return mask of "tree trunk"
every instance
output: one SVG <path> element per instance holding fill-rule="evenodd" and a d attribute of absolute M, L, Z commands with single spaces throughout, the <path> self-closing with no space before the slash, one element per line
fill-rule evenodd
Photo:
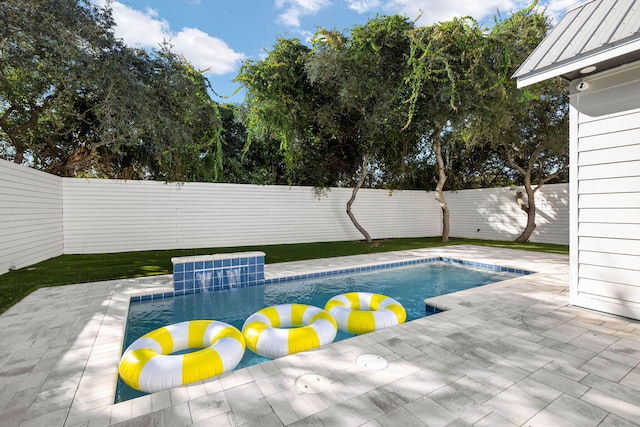
<path fill-rule="evenodd" d="M 523 232 L 514 240 L 517 242 L 527 242 L 531 236 L 536 227 L 536 216 L 535 195 L 535 191 L 532 187 L 529 176 L 525 176 L 525 185 L 524 185 L 527 196 L 527 201 L 525 202 L 522 197 L 522 193 L 518 191 L 516 198 L 522 210 L 527 213 L 527 224 Z"/>
<path fill-rule="evenodd" d="M 516 200 L 522 209 L 527 215 L 527 225 L 521 234 L 514 240 L 517 242 L 527 242 L 531 236 L 536 227 L 536 217 L 535 192 L 546 182 L 554 177 L 557 173 L 553 174 L 546 178 L 539 181 L 535 189 L 531 183 L 531 176 L 535 161 L 542 148 L 537 148 L 531 155 L 526 169 L 516 163 L 510 150 L 506 147 L 505 151 L 509 165 L 523 175 L 525 191 L 527 195 L 526 203 L 521 192 L 516 193 Z"/>
<path fill-rule="evenodd" d="M 16 152 L 14 158 L 14 163 L 18 164 L 22 164 L 22 163 L 24 160 L 24 152 L 25 150 L 23 148 L 19 149 L 16 146 Z"/>
<path fill-rule="evenodd" d="M 18 164 L 22 164 L 24 160 L 24 156 L 26 149 L 26 147 L 18 136 L 12 133 L 8 132 L 3 128 L 5 132 L 9 137 L 9 142 L 13 145 L 15 152 L 14 163 Z"/>
<path fill-rule="evenodd" d="M 441 126 L 437 125 L 434 130 L 434 136 L 433 149 L 435 153 L 438 167 L 438 182 L 436 188 L 436 198 L 442 210 L 443 218 L 442 238 L 442 242 L 449 242 L 449 237 L 450 226 L 449 221 L 449 209 L 442 191 L 447 178 L 444 168 L 444 163 L 441 150 L 441 133 L 442 129 Z"/>
<path fill-rule="evenodd" d="M 372 239 L 368 232 L 359 224 L 351 210 L 352 204 L 355 202 L 356 196 L 359 190 L 363 185 L 366 179 L 368 164 L 368 160 L 369 156 L 368 153 L 363 156 L 362 170 L 360 178 L 357 184 L 353 189 L 351 197 L 347 203 L 346 208 L 346 212 L 353 224 L 364 237 L 367 243 L 370 244 L 372 243 Z"/>

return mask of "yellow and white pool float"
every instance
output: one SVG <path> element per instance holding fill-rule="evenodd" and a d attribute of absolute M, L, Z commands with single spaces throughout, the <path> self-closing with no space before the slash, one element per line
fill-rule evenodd
<path fill-rule="evenodd" d="M 406 321 L 406 312 L 403 306 L 399 302 L 392 298 L 379 294 L 364 292 L 351 292 L 332 297 L 326 304 L 324 308 L 336 319 L 339 329 L 343 331 L 355 334 L 362 334 L 403 323 Z"/>
<path fill-rule="evenodd" d="M 247 345 L 253 352 L 269 358 L 276 358 L 315 348 L 333 342 L 337 333 L 337 323 L 329 313 L 317 307 L 301 304 L 283 304 L 264 308 L 251 315 L 245 322 L 242 329 Z"/>
<path fill-rule="evenodd" d="M 236 328 L 224 322 L 208 320 L 193 320 L 162 327 L 146 334 L 134 341 L 123 353 L 119 367 L 120 376 L 127 385 L 139 391 L 153 392 L 184 385 L 216 376 L 235 368 L 241 360 L 245 351 L 245 342 L 243 334 Z M 200 350 L 189 353 L 177 355 L 170 354 L 179 351 L 201 348 Z"/>

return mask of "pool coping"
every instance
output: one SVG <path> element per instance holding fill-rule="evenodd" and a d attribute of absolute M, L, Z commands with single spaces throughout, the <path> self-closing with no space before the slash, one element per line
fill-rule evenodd
<path fill-rule="evenodd" d="M 450 388 L 469 366 L 474 367 L 476 381 L 492 385 L 497 378 L 519 386 L 510 376 L 538 368 L 529 375 L 543 381 L 537 374 L 554 375 L 544 363 L 567 368 L 567 376 L 582 372 L 586 379 L 573 378 L 571 385 L 583 393 L 574 397 L 563 383 L 547 385 L 581 405 L 598 406 L 604 420 L 627 419 L 640 413 L 640 407 L 607 395 L 606 399 L 599 397 L 613 386 L 590 380 L 592 363 L 599 372 L 613 369 L 594 356 L 590 361 L 566 354 L 560 345 L 576 336 L 576 328 L 592 339 L 626 348 L 626 360 L 636 360 L 630 374 L 640 376 L 640 326 L 635 321 L 572 307 L 568 304 L 568 256 L 464 245 L 417 250 L 299 262 L 267 264 L 266 276 L 273 278 L 356 265 L 375 264 L 427 256 L 441 256 L 526 269 L 537 273 L 429 299 L 425 302 L 448 311 L 322 347 L 314 351 L 297 354 L 225 374 L 213 379 L 113 404 L 117 373 L 130 297 L 169 288 L 171 276 L 122 280 L 40 289 L 0 316 L 3 348 L 8 349 L 0 357 L 0 425 L 95 426 L 164 424 L 199 425 L 243 425 L 336 424 L 336 415 L 354 425 L 376 420 L 383 426 L 398 420 L 397 405 L 383 410 L 368 393 L 381 393 L 396 380 L 407 386 L 397 391 L 403 395 L 417 386 L 412 381 L 420 379 L 419 387 L 432 398 L 421 397 L 419 407 L 410 402 L 400 408 L 423 420 L 433 416 L 419 408 L 437 409 L 438 416 L 469 421 L 472 413 L 476 422 L 517 420 L 519 415 L 509 412 L 508 396 L 496 388 L 489 400 L 470 412 L 454 411 L 432 393 Z M 438 366 L 460 358 L 455 355 L 454 336 L 471 328 L 482 336 L 490 325 L 491 332 L 502 331 L 522 351 L 496 362 L 506 374 L 476 360 L 453 366 Z M 302 395 L 295 387 L 296 377 L 309 372 L 321 372 L 332 382 L 331 394 Z M 362 352 L 380 354 L 390 361 L 389 368 L 373 376 L 352 363 Z M 555 416 L 554 402 L 527 407 L 527 420 Z M 436 349 L 441 352 L 437 358 L 428 355 Z M 586 350 L 573 346 L 574 351 L 586 354 Z"/>

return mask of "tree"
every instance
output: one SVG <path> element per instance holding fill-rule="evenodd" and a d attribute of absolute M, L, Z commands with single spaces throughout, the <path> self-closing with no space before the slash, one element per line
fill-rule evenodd
<path fill-rule="evenodd" d="M 77 114 L 73 100 L 85 89 L 83 83 L 95 69 L 93 57 L 104 49 L 108 49 L 114 42 L 108 30 L 113 24 L 108 10 L 99 7 L 88 1 L 64 0 L 4 0 L 0 12 L 0 138 L 16 163 L 22 163 L 27 152 L 33 148 L 33 137 L 39 133 L 39 125 L 49 129 L 61 121 Z"/>
<path fill-rule="evenodd" d="M 497 22 L 487 37 L 486 44 L 485 64 L 483 101 L 480 105 L 481 109 L 474 117 L 470 127 L 466 129 L 468 141 L 502 152 L 508 166 L 522 176 L 526 197 L 519 191 L 515 199 L 527 216 L 527 225 L 515 241 L 526 242 L 536 228 L 536 216 L 535 193 L 546 183 L 566 173 L 568 166 L 568 99 L 566 83 L 556 78 L 533 86 L 525 90 L 518 90 L 512 76 L 517 68 L 543 39 L 550 27 L 550 21 L 543 13 L 534 11 L 535 3 L 528 8 L 514 14 L 507 19 Z"/>
<path fill-rule="evenodd" d="M 286 157 L 289 177 L 292 182 L 311 184 L 319 190 L 334 185 L 353 185 L 352 196 L 346 206 L 347 215 L 369 243 L 372 237 L 357 221 L 351 209 L 359 190 L 367 180 L 371 164 L 383 161 L 381 147 L 401 139 L 402 122 L 394 109 L 400 108 L 402 99 L 400 89 L 404 76 L 404 55 L 409 47 L 405 31 L 413 26 L 404 18 L 396 16 L 374 19 L 364 26 L 353 27 L 349 38 L 336 31 L 321 30 L 317 32 L 312 51 L 297 40 L 280 39 L 264 60 L 245 63 L 237 79 L 247 87 L 247 101 L 249 108 L 249 136 L 253 139 L 270 135 L 277 135 Z"/>
<path fill-rule="evenodd" d="M 323 88 L 329 101 L 322 106 L 319 119 L 324 129 L 330 130 L 330 136 L 344 152 L 350 151 L 359 159 L 358 163 L 345 162 L 344 177 L 354 184 L 352 194 L 346 205 L 347 215 L 369 244 L 372 240 L 371 236 L 357 220 L 351 209 L 358 192 L 365 182 L 372 168 L 390 168 L 392 164 L 390 153 L 408 141 L 408 136 L 402 132 L 404 106 L 402 102 L 405 92 L 404 79 L 406 71 L 405 56 L 409 48 L 408 31 L 414 27 L 406 18 L 397 15 L 372 19 L 366 25 L 353 27 L 348 38 L 336 31 L 320 30 L 314 40 L 314 55 L 309 59 L 306 69 L 312 82 Z"/>
<path fill-rule="evenodd" d="M 316 89 L 307 79 L 304 66 L 311 49 L 296 39 L 286 39 L 280 38 L 264 60 L 245 62 L 235 80 L 243 85 L 246 90 L 247 119 L 246 124 L 248 132 L 246 150 L 250 150 L 255 141 L 275 142 L 284 155 L 286 168 L 286 173 L 289 183 L 308 183 L 304 170 L 303 152 L 299 146 L 314 138 L 314 105 L 317 101 L 318 93 Z"/>
<path fill-rule="evenodd" d="M 436 188 L 436 198 L 441 208 L 443 217 L 442 242 L 448 241 L 450 229 L 449 220 L 449 209 L 444 196 L 443 191 L 447 178 L 443 152 L 444 135 L 459 123 L 464 122 L 472 112 L 477 98 L 477 93 L 474 81 L 482 55 L 483 31 L 472 18 L 455 19 L 428 27 L 417 28 L 410 33 L 411 48 L 408 60 L 411 70 L 407 78 L 411 91 L 408 97 L 410 109 L 406 123 L 422 129 L 424 139 L 431 141 L 431 149 L 436 159 L 438 178 Z"/>
<path fill-rule="evenodd" d="M 221 165 L 221 123 L 217 107 L 207 93 L 208 81 L 183 58 L 172 53 L 168 45 L 149 51 L 129 48 L 113 36 L 113 23 L 110 9 L 96 6 L 92 2 L 80 0 L 26 1 L 4 1 L 0 16 L 3 24 L 0 30 L 0 142 L 7 157 L 18 163 L 25 163 L 57 175 L 179 180 L 215 180 Z M 204 170 L 199 160 L 211 155 L 210 169 Z"/>
<path fill-rule="evenodd" d="M 273 139 L 268 134 L 265 138 L 255 135 L 250 145 L 247 144 L 248 129 L 246 125 L 247 115 L 247 108 L 243 105 L 224 104 L 219 107 L 222 121 L 223 157 L 223 164 L 219 181 L 224 182 L 264 185 L 287 184 L 284 155 L 279 147 L 279 142 Z"/>

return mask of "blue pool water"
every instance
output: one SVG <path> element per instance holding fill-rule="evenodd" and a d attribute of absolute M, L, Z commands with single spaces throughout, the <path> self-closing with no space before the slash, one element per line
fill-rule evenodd
<path fill-rule="evenodd" d="M 219 320 L 230 324 L 241 330 L 245 320 L 253 313 L 267 306 L 290 303 L 308 304 L 322 308 L 331 297 L 346 292 L 363 291 L 383 294 L 394 298 L 404 306 L 407 312 L 407 322 L 428 315 L 425 309 L 424 299 L 508 279 L 518 275 L 513 273 L 471 268 L 448 262 L 431 262 L 422 264 L 360 273 L 349 274 L 255 286 L 181 296 L 159 300 L 131 303 L 125 334 L 123 351 L 137 338 L 160 327 L 188 320 L 201 319 Z M 125 401 L 145 394 L 132 389 L 119 380 L 115 402 Z M 260 363 L 268 359 L 247 350 L 244 357 L 236 369 Z M 338 332 L 336 341 L 354 336 L 344 332 Z"/>

